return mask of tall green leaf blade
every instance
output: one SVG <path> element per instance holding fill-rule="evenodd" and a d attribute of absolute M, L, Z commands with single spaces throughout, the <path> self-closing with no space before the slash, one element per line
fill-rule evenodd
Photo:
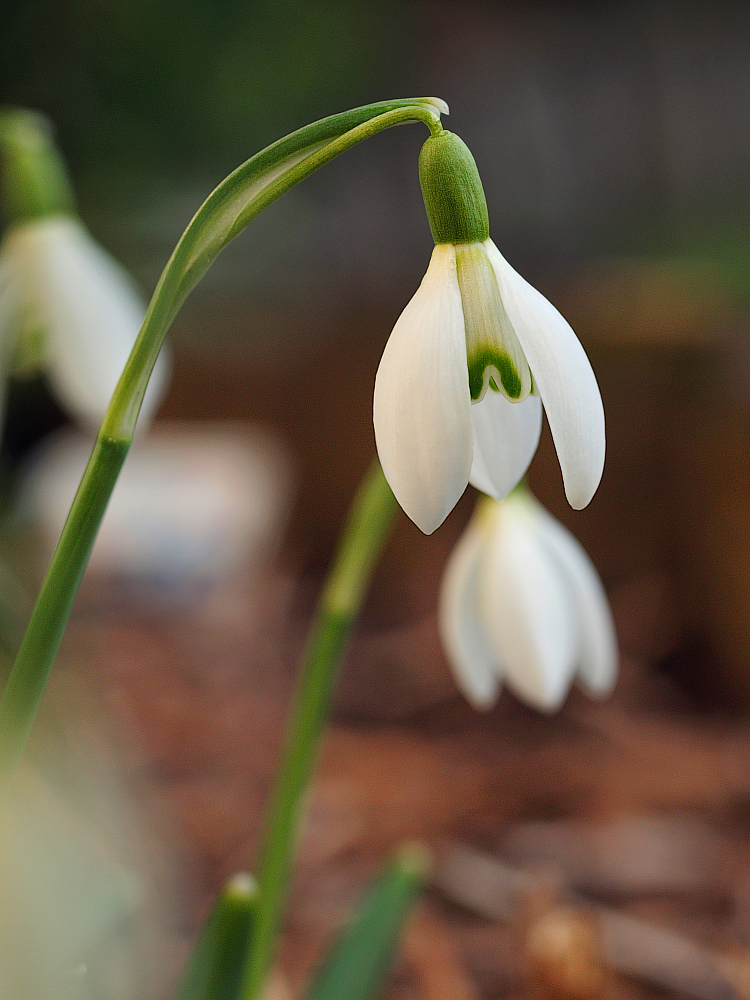
<path fill-rule="evenodd" d="M 305 996 L 305 1000 L 374 1000 L 379 994 L 393 959 L 403 925 L 419 894 L 430 867 L 429 857 L 421 847 L 410 846 L 402 849 L 366 895 L 351 923 L 342 933 L 324 960 Z"/>
<path fill-rule="evenodd" d="M 235 1000 L 239 997 L 248 938 L 251 933 L 257 895 L 257 885 L 250 875 L 240 874 L 230 880 L 221 892 L 204 926 L 173 1000 Z"/>

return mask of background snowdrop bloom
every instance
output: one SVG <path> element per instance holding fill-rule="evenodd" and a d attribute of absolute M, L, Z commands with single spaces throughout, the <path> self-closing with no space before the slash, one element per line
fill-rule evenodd
<path fill-rule="evenodd" d="M 520 699 L 539 710 L 552 711 L 559 707 L 575 677 L 592 696 L 606 696 L 614 684 L 618 660 L 616 636 L 607 598 L 594 566 L 577 540 L 521 487 L 501 503 L 488 498 L 481 500 L 470 524 L 449 559 L 443 580 L 440 602 L 440 628 L 445 650 L 459 689 L 476 708 L 488 708 L 496 701 L 503 679 Z"/>
<path fill-rule="evenodd" d="M 2 160 L 3 194 L 11 224 L 0 243 L 0 373 L 28 375 L 42 372 L 62 405 L 81 425 L 97 431 L 143 320 L 146 308 L 127 273 L 92 239 L 74 213 L 72 196 L 63 165 L 42 118 L 20 109 L 0 115 L 0 152 Z M 164 390 L 167 362 L 161 358 L 153 373 L 142 408 L 142 418 L 147 420 Z"/>
<path fill-rule="evenodd" d="M 377 447 L 384 473 L 402 508 L 428 534 L 441 524 L 469 483 L 500 500 L 521 480 L 539 444 L 543 402 L 561 465 L 566 494 L 572 507 L 582 508 L 590 501 L 602 475 L 605 447 L 604 414 L 597 382 L 583 348 L 561 313 L 509 266 L 490 239 L 485 197 L 473 157 L 461 139 L 447 131 L 428 138 L 420 155 L 420 179 L 435 246 L 425 279 L 395 325 L 375 377 L 374 422 Z"/>

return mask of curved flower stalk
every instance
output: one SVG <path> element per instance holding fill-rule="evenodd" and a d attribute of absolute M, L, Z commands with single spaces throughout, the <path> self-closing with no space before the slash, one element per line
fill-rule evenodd
<path fill-rule="evenodd" d="M 439 116 L 449 111 L 444 102 L 432 97 L 383 102 L 358 108 L 315 122 L 273 143 L 240 166 L 213 191 L 193 217 L 163 271 L 132 350 L 110 402 L 0 702 L 0 797 L 11 783 L 28 737 L 104 512 L 132 440 L 138 414 L 167 330 L 183 302 L 223 248 L 256 216 L 289 189 L 335 157 L 386 128 L 408 122 L 422 122 L 434 135 L 443 131 Z M 353 509 L 313 627 L 282 765 L 261 850 L 258 911 L 239 995 L 248 1000 L 261 996 L 267 979 L 289 871 L 295 831 L 315 751 L 325 720 L 344 644 L 358 612 L 375 560 L 386 538 L 395 502 L 378 466 L 365 483 Z"/>
<path fill-rule="evenodd" d="M 98 430 L 147 311 L 127 272 L 92 239 L 75 213 L 72 196 L 63 165 L 42 117 L 18 108 L 0 113 L 0 152 L 4 198 L 11 224 L 0 244 L 0 365 L 6 374 L 44 374 L 63 408 L 94 433 Z M 141 426 L 158 404 L 166 384 L 167 362 L 162 354 L 149 385 Z"/>
<path fill-rule="evenodd" d="M 396 324 L 384 352 L 376 378 L 374 401 L 374 425 L 379 456 L 390 486 L 406 513 L 427 534 L 439 527 L 469 483 L 500 500 L 520 481 L 537 448 L 544 404 L 562 470 L 567 499 L 575 509 L 589 504 L 602 475 L 605 447 L 604 414 L 597 382 L 582 346 L 561 314 L 507 263 L 490 238 L 485 197 L 473 157 L 461 139 L 446 131 L 428 138 L 420 155 L 420 179 L 435 246 L 425 278 Z"/>
<path fill-rule="evenodd" d="M 434 135 L 442 131 L 440 116 L 449 110 L 443 101 L 430 97 L 379 102 L 321 119 L 278 140 L 242 164 L 211 193 L 190 222 L 165 267 L 106 412 L 88 464 L 56 548 L 20 648 L 0 701 L 0 793 L 12 778 L 26 742 L 101 520 L 131 443 L 144 396 L 167 331 L 185 299 L 222 250 L 256 216 L 288 190 L 335 157 L 389 127 L 408 122 L 422 122 Z M 21 182 L 7 185 L 15 199 L 8 207 L 11 218 L 33 219 L 50 214 L 50 205 L 72 205 L 67 182 L 56 158 L 38 156 L 35 170 L 24 169 L 27 158 L 38 151 L 19 141 L 14 145 L 17 156 L 7 157 L 7 132 L 14 124 L 13 111 L 0 115 L 4 173 L 10 169 Z M 0 297 L 0 315 L 6 302 Z M 261 963 L 254 966 L 257 975 L 262 968 Z"/>
<path fill-rule="evenodd" d="M 561 705 L 574 678 L 593 697 L 607 696 L 615 681 L 617 666 L 617 642 L 607 597 L 594 566 L 577 540 L 522 487 L 501 503 L 487 497 L 481 500 L 467 529 L 449 559 L 442 584 L 439 621 L 444 647 L 459 689 L 476 708 L 487 709 L 495 703 L 503 680 L 525 703 L 544 711 L 553 711 Z"/>

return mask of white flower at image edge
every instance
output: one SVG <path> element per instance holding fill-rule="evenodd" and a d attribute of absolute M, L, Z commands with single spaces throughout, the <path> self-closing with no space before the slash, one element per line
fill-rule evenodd
<path fill-rule="evenodd" d="M 145 316 L 145 307 L 127 272 L 93 240 L 78 220 L 66 215 L 53 215 L 19 223 L 8 230 L 0 244 L 0 363 L 7 376 L 17 365 L 43 373 L 62 408 L 85 427 L 97 431 Z M 140 421 L 143 425 L 155 408 L 164 389 L 168 364 L 162 355 L 154 369 L 144 401 Z"/>
<path fill-rule="evenodd" d="M 498 390 L 498 369 L 489 367 L 483 374 L 486 391 L 472 403 L 469 384 L 466 313 L 456 263 L 461 244 L 437 243 L 422 283 L 396 323 L 382 357 L 375 382 L 374 423 L 378 452 L 385 476 L 403 509 L 426 534 L 441 524 L 469 483 L 500 500 L 521 480 L 535 452 L 540 436 L 543 403 L 559 459 L 568 502 L 577 510 L 588 504 L 602 476 L 605 448 L 604 414 L 597 382 L 585 352 L 571 328 L 554 306 L 507 264 L 491 239 L 468 247 L 486 255 L 497 285 L 495 290 L 476 280 L 476 300 L 485 291 L 495 293 L 472 303 L 471 315 L 480 316 L 488 342 L 468 345 L 481 361 L 481 350 L 488 347 L 521 369 L 517 379 L 534 390 L 516 403 Z"/>
<path fill-rule="evenodd" d="M 487 499 L 481 501 L 468 527 L 448 561 L 441 590 L 439 620 L 443 644 L 456 681 L 463 694 L 476 708 L 487 709 L 496 701 L 503 681 L 522 700 L 538 710 L 553 711 L 561 705 L 574 678 L 591 696 L 606 696 L 614 684 L 617 668 L 617 642 L 608 601 L 595 568 L 577 540 L 529 495 L 519 491 L 502 503 Z"/>

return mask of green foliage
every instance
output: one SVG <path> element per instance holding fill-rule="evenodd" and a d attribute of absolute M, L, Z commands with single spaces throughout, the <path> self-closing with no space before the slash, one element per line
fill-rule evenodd
<path fill-rule="evenodd" d="M 257 893 L 255 882 L 250 876 L 242 874 L 233 878 L 222 890 L 203 928 L 182 980 L 174 996 L 174 1000 L 236 1000 L 240 995 L 240 988 L 247 943 L 250 934 Z"/>
<path fill-rule="evenodd" d="M 321 966 L 305 996 L 305 1000 L 371 1000 L 379 995 L 392 961 L 403 925 L 417 898 L 429 869 L 429 858 L 423 850 L 417 847 L 403 848 L 367 894 L 353 920 L 337 940 Z"/>

